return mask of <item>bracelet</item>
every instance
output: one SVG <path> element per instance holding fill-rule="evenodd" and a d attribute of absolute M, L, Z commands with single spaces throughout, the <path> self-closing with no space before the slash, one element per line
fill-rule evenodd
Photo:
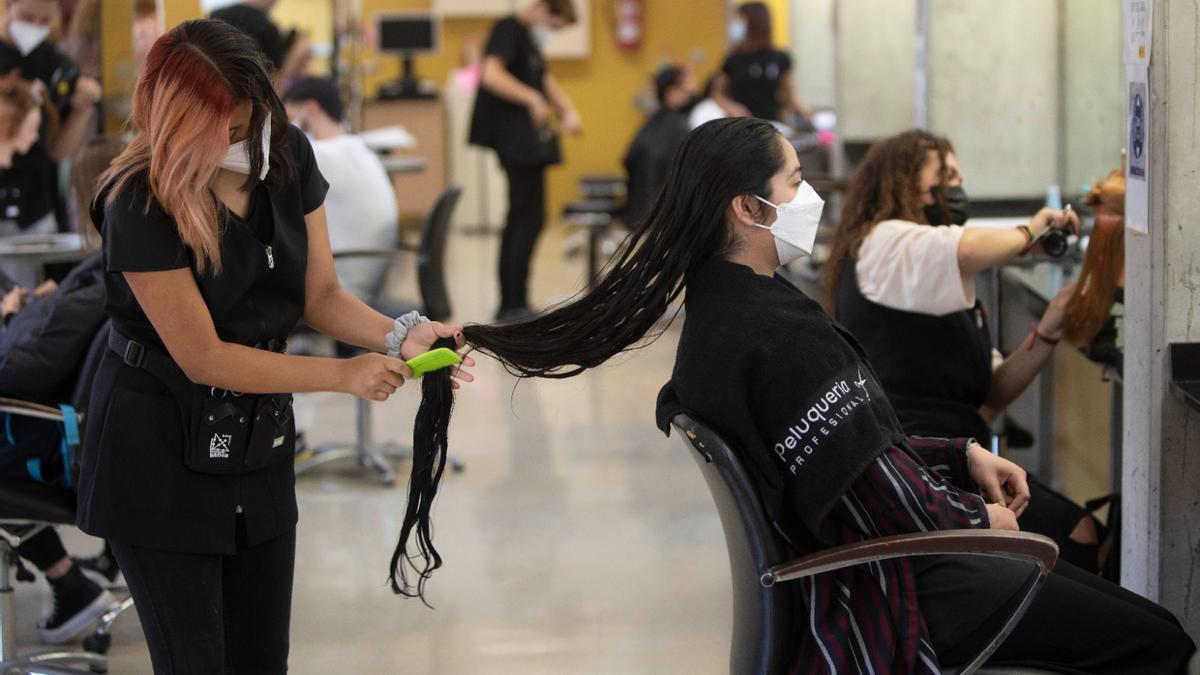
<path fill-rule="evenodd" d="M 1061 338 L 1051 338 L 1045 335 L 1040 332 L 1036 323 L 1034 323 L 1031 327 L 1034 340 L 1031 341 L 1028 350 L 1032 351 L 1034 347 L 1039 340 L 1053 347 L 1057 345 L 1061 340 Z"/>
<path fill-rule="evenodd" d="M 410 329 L 420 323 L 429 322 L 428 318 L 420 315 L 418 311 L 414 310 L 394 319 L 393 329 L 385 338 L 388 357 L 399 358 L 401 347 Z"/>
<path fill-rule="evenodd" d="M 1027 238 L 1027 243 L 1025 247 L 1022 251 L 1022 254 L 1028 253 L 1032 248 L 1035 241 L 1035 237 L 1030 226 L 1026 224 L 1018 225 L 1016 229 L 1020 230 Z"/>

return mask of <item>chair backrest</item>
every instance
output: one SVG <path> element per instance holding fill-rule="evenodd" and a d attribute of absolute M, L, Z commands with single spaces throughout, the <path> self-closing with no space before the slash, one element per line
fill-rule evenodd
<path fill-rule="evenodd" d="M 722 523 L 729 557 L 733 594 L 733 622 L 729 672 L 733 675 L 773 675 L 786 672 L 795 651 L 795 635 L 793 631 L 793 591 L 790 584 L 781 584 L 768 588 L 761 585 L 760 578 L 769 567 L 788 560 L 788 553 L 783 541 L 764 512 L 753 483 L 731 447 L 707 426 L 685 414 L 673 417 L 672 424 L 690 450 L 708 486 Z"/>
<path fill-rule="evenodd" d="M 446 268 L 445 255 L 450 227 L 454 210 L 461 194 L 461 188 L 457 186 L 450 186 L 443 191 L 424 220 L 419 244 L 417 272 L 419 289 L 421 294 L 425 316 L 433 320 L 443 320 L 451 315 L 451 307 L 446 286 L 445 273 Z"/>

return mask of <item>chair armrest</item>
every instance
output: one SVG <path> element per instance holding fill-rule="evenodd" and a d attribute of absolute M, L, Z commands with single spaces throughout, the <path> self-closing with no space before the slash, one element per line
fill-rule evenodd
<path fill-rule="evenodd" d="M 62 410 L 58 408 L 10 398 L 0 398 L 0 413 L 11 414 L 26 417 L 42 419 L 59 422 L 63 421 L 64 417 Z M 82 414 L 78 413 L 79 419 L 82 419 Z"/>
<path fill-rule="evenodd" d="M 772 567 L 759 580 L 767 588 L 779 581 L 790 581 L 865 563 L 888 559 L 921 555 L 983 555 L 1028 562 L 1035 566 L 1019 604 L 987 645 L 967 664 L 958 671 L 959 675 L 970 675 L 979 669 L 1008 636 L 1026 611 L 1057 560 L 1059 547 L 1050 539 L 1042 535 L 1015 531 L 979 530 L 948 530 L 888 536 L 833 548 Z"/>
<path fill-rule="evenodd" d="M 335 260 L 359 258 L 393 258 L 418 253 L 419 251 L 418 247 L 412 244 L 405 242 L 401 242 L 394 248 L 385 249 L 351 250 L 337 251 L 332 254 Z"/>
<path fill-rule="evenodd" d="M 1042 535 L 1026 532 L 990 530 L 944 530 L 940 531 L 887 536 L 832 548 L 772 567 L 761 576 L 761 583 L 768 588 L 777 582 L 795 580 L 860 564 L 894 558 L 921 555 L 957 554 L 983 555 L 1025 561 L 1037 565 L 1042 574 L 1047 574 L 1057 561 L 1058 547 L 1052 540 Z"/>

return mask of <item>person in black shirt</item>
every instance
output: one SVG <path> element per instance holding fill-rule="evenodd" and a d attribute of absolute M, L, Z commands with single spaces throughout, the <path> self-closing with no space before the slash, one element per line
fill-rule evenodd
<path fill-rule="evenodd" d="M 715 83 L 713 99 L 731 116 L 751 116 L 774 121 L 781 120 L 780 109 L 785 107 L 791 112 L 808 118 L 812 113 L 795 94 L 791 78 L 792 60 L 787 53 L 773 47 L 771 41 L 771 19 L 769 8 L 762 2 L 748 2 L 738 7 L 736 20 L 730 25 L 730 39 L 736 46 L 724 63 Z"/>
<path fill-rule="evenodd" d="M 695 97 L 693 75 L 689 69 L 676 65 L 666 65 L 656 72 L 654 82 L 659 108 L 646 122 L 636 135 L 623 160 L 628 176 L 624 220 L 629 227 L 634 227 L 644 217 L 663 182 L 675 153 L 690 130 L 688 119 L 688 110 Z"/>
<path fill-rule="evenodd" d="M 559 128 L 565 133 L 578 133 L 581 129 L 580 117 L 570 99 L 547 70 L 540 48 L 548 32 L 574 23 L 576 16 L 572 0 L 536 0 L 515 15 L 503 18 L 493 27 L 486 46 L 480 87 L 477 94 L 469 136 L 469 143 L 495 149 L 508 180 L 509 207 L 502 239 L 499 267 L 501 302 L 498 318 L 502 320 L 519 319 L 532 314 L 528 301 L 527 284 L 531 258 L 545 219 L 545 168 L 560 161 L 556 139 L 548 126 L 552 106 L 561 114 Z"/>
<path fill-rule="evenodd" d="M 240 29 L 254 39 L 274 69 L 273 79 L 278 92 L 285 91 L 291 79 L 297 76 L 305 51 L 308 47 L 307 38 L 295 30 L 282 32 L 269 16 L 269 11 L 276 5 L 276 0 L 249 0 L 213 11 L 210 18 L 225 21 Z"/>
<path fill-rule="evenodd" d="M 297 513 L 293 461 L 295 431 L 290 392 L 335 391 L 383 402 L 412 374 L 403 361 L 427 350 L 437 338 L 451 339 L 460 329 L 406 315 L 395 321 L 376 312 L 340 287 L 334 270 L 323 206 L 327 187 L 304 134 L 291 125 L 270 80 L 269 67 L 251 38 L 223 21 L 199 20 L 182 23 L 155 41 L 134 97 L 134 138 L 103 176 L 91 216 L 102 234 L 106 313 L 112 321 L 112 335 L 95 377 L 83 442 L 78 493 L 78 524 L 85 532 L 108 539 L 139 608 L 144 631 L 156 672 L 286 672 Z M 313 329 L 371 352 L 351 359 L 287 356 L 283 341 L 302 318 Z"/>
<path fill-rule="evenodd" d="M 100 84 L 92 78 L 80 76 L 78 66 L 48 40 L 51 26 L 61 13 L 58 0 L 10 0 L 0 38 L 0 81 L 18 79 L 39 83 L 56 118 L 44 117 L 40 141 L 27 153 L 16 157 L 3 187 L 8 195 L 3 200 L 4 213 L 0 217 L 14 222 L 19 231 L 51 232 L 68 227 L 67 208 L 58 188 L 58 163 L 72 156 L 87 133 L 94 109 L 101 96 Z"/>

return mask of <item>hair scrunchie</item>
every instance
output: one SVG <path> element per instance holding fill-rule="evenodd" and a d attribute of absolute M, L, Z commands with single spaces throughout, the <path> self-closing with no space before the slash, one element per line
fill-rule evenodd
<path fill-rule="evenodd" d="M 429 322 L 428 318 L 421 315 L 416 309 L 394 319 L 393 329 L 385 338 L 388 357 L 399 358 L 401 347 L 409 330 L 420 323 Z"/>

